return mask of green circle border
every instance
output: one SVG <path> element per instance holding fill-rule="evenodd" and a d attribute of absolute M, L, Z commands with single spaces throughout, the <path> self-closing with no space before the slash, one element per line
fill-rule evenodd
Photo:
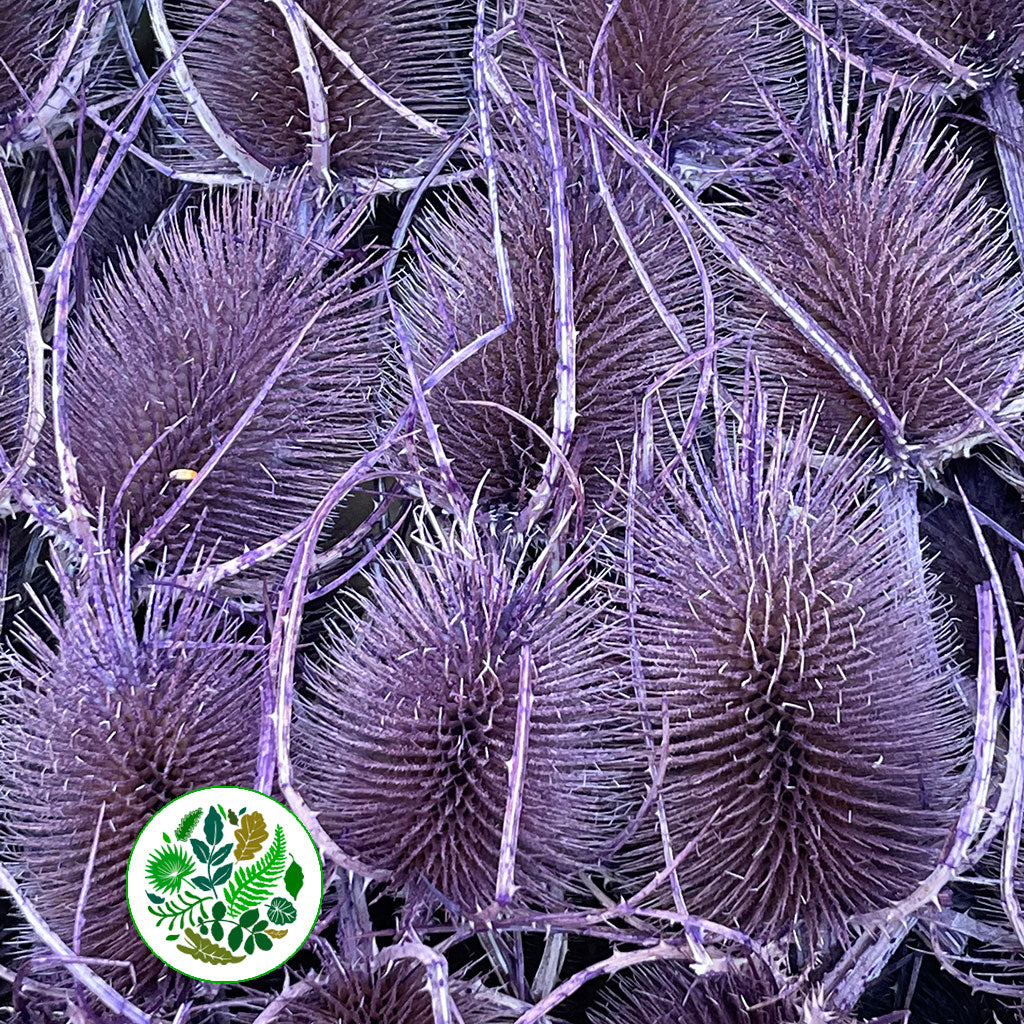
<path fill-rule="evenodd" d="M 157 810 L 151 818 L 144 824 L 133 842 L 126 865 L 125 874 L 125 900 L 133 926 L 145 945 L 158 960 L 170 969 L 183 976 L 209 984 L 221 985 L 242 984 L 264 977 L 283 966 L 304 947 L 319 920 L 322 911 L 324 895 L 323 889 L 324 869 L 320 852 L 308 828 L 289 807 L 265 793 L 249 787 L 228 784 L 199 787 L 173 799 Z M 270 969 L 249 977 L 230 981 L 222 979 L 207 979 L 182 971 L 169 963 L 150 945 L 136 921 L 128 895 L 128 873 L 139 839 L 156 816 L 175 803 L 202 791 L 225 788 L 240 790 L 256 794 L 276 804 L 292 816 L 309 837 L 312 845 L 317 854 L 316 859 L 320 875 L 320 894 L 318 908 L 311 927 L 300 943 L 290 955 Z"/>

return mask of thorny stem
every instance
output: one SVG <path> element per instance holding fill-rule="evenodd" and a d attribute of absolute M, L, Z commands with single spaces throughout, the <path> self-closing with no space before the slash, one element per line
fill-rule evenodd
<path fill-rule="evenodd" d="M 981 95 L 982 105 L 992 134 L 1008 205 L 1009 219 L 1019 259 L 1024 266 L 1024 107 L 1019 100 L 1016 80 L 1012 73 L 1007 73 Z"/>

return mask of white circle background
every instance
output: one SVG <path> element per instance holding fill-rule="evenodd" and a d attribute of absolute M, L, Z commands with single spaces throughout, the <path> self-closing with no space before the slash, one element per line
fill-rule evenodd
<path fill-rule="evenodd" d="M 127 897 L 130 911 L 136 927 L 151 950 L 166 964 L 181 973 L 200 980 L 215 982 L 238 982 L 253 979 L 274 970 L 301 948 L 318 917 L 322 898 L 322 870 L 317 850 L 305 828 L 289 809 L 261 793 L 238 787 L 212 787 L 194 791 L 166 805 L 144 826 L 130 856 L 127 873 Z M 205 809 L 213 803 L 232 810 L 258 811 L 263 815 L 270 837 L 253 861 L 244 862 L 242 866 L 256 863 L 272 841 L 278 824 L 284 829 L 286 849 L 286 871 L 293 856 L 303 870 L 303 886 L 293 901 L 285 889 L 283 872 L 269 898 L 280 896 L 295 904 L 297 919 L 287 926 L 288 934 L 284 939 L 276 939 L 269 951 L 257 949 L 240 963 L 209 964 L 177 951 L 177 944 L 188 944 L 183 927 L 193 927 L 186 918 L 185 926 L 172 929 L 158 921 L 147 909 L 154 906 L 146 895 L 145 869 L 151 853 L 166 845 L 162 834 L 167 833 L 174 844 L 184 845 L 191 855 L 191 843 L 178 844 L 173 832 L 185 815 L 197 807 Z M 234 827 L 225 820 L 222 844 L 233 838 Z M 192 836 L 205 841 L 201 818 Z M 178 934 L 178 940 L 167 941 L 167 934 Z M 172 894 L 159 893 L 168 900 L 176 899 Z M 227 935 L 218 945 L 227 949 Z M 243 946 L 234 955 L 244 955 Z"/>

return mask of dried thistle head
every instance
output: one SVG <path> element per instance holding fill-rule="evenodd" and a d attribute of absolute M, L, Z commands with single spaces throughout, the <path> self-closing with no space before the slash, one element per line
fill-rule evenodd
<path fill-rule="evenodd" d="M 73 341 L 68 386 L 69 437 L 87 504 L 136 539 L 167 510 L 265 389 L 280 363 L 284 368 L 245 427 L 159 541 L 176 557 L 189 539 L 229 558 L 294 527 L 311 512 L 329 486 L 363 450 L 373 428 L 367 394 L 376 377 L 375 325 L 369 300 L 352 293 L 352 267 L 331 269 L 331 250 L 296 226 L 291 189 L 258 197 L 244 188 L 235 194 L 212 193 L 199 211 L 190 211 L 181 223 L 152 238 L 98 282 Z"/>
<path fill-rule="evenodd" d="M 812 457 L 813 420 L 805 419 L 792 431 L 770 420 L 759 397 L 742 409 L 743 425 L 735 429 L 719 414 L 714 465 L 693 454 L 664 486 L 637 499 L 627 550 L 636 574 L 636 640 L 643 680 L 655 715 L 666 701 L 671 743 L 663 797 L 674 850 L 698 839 L 696 850 L 678 868 L 688 909 L 758 936 L 775 937 L 799 928 L 813 943 L 843 932 L 845 919 L 905 895 L 936 865 L 954 824 L 964 789 L 957 765 L 967 727 L 954 689 L 944 630 L 934 622 L 925 582 L 886 492 L 873 487 L 871 464 L 847 447 Z M 632 871 L 663 866 L 660 837 L 651 835 L 649 852 L 636 854 Z"/>
<path fill-rule="evenodd" d="M 989 79 L 994 79 L 1011 71 L 1024 55 L 1024 13 L 1018 0 L 879 0 L 876 6 L 883 15 L 934 47 L 945 57 Z M 866 56 L 887 70 L 920 80 L 948 83 L 948 74 L 882 24 L 848 5 L 843 5 L 839 20 L 848 37 L 851 51 Z"/>
<path fill-rule="evenodd" d="M 361 962 L 343 966 L 331 962 L 326 979 L 299 1000 L 290 1001 L 278 1019 L 287 1024 L 435 1024 L 434 1009 L 424 964 L 408 960 L 395 960 L 378 967 Z M 500 1011 L 480 997 L 478 986 L 459 978 L 449 980 L 448 994 L 465 1024 L 511 1024 L 515 1016 Z"/>
<path fill-rule="evenodd" d="M 785 22 L 762 0 L 623 0 L 611 21 L 604 55 L 607 59 L 607 104 L 618 110 L 633 129 L 667 151 L 682 145 L 690 155 L 723 156 L 774 129 L 759 89 L 766 89 L 784 100 L 795 96 L 794 84 L 800 69 L 799 38 Z M 557 68 L 563 63 L 571 77 L 585 82 L 596 41 L 609 6 L 602 0 L 541 0 L 523 5 L 523 22 L 535 47 Z M 529 83 L 533 62 L 510 40 L 510 59 L 526 57 L 523 75 Z M 600 62 L 595 69 L 599 83 L 602 78 Z"/>
<path fill-rule="evenodd" d="M 49 63 L 56 54 L 63 32 L 70 24 L 78 6 L 76 0 L 0 0 L 0 126 L 0 143 L 7 142 L 6 130 L 12 118 L 25 106 L 49 69 Z"/>
<path fill-rule="evenodd" d="M 1024 341 L 1024 289 L 1012 270 L 1012 253 L 1003 218 L 980 195 L 978 186 L 965 184 L 970 171 L 937 128 L 934 117 L 909 105 L 892 120 L 879 102 L 860 131 L 846 127 L 834 116 L 829 145 L 793 135 L 797 159 L 780 170 L 778 187 L 766 188 L 754 199 L 751 216 L 732 225 L 769 278 L 781 285 L 856 362 L 902 423 L 907 440 L 923 463 L 939 463 L 986 432 L 960 391 L 992 412 L 1017 378 Z M 777 395 L 786 390 L 794 407 L 800 410 L 823 398 L 819 427 L 824 437 L 843 435 L 859 417 L 873 423 L 873 412 L 830 363 L 804 340 L 789 318 L 749 285 L 737 315 L 749 333 L 768 388 Z"/>
<path fill-rule="evenodd" d="M 300 61 L 287 24 L 277 7 L 259 0 L 237 0 L 200 33 L 187 50 L 186 61 L 200 95 L 224 129 L 242 149 L 268 168 L 297 168 L 307 163 L 311 123 L 306 89 L 299 68 Z M 306 0 L 302 8 L 378 87 L 423 118 L 450 130 L 468 110 L 463 63 L 471 45 L 464 14 L 455 0 Z M 404 173 L 421 158 L 434 156 L 439 141 L 395 111 L 352 75 L 313 33 L 309 33 L 312 55 L 320 69 L 327 106 L 327 127 L 333 168 L 343 173 L 357 175 Z M 218 7 L 216 0 L 169 0 L 166 10 L 179 39 L 192 32 Z"/>
<path fill-rule="evenodd" d="M 259 736 L 261 675 L 267 668 L 262 646 L 239 640 L 238 626 L 200 594 L 183 594 L 161 579 L 137 630 L 129 584 L 121 571 L 107 564 L 77 589 L 65 578 L 62 583 L 65 618 L 26 632 L 1 687 L 5 731 L 0 762 L 0 817 L 4 847 L 19 867 L 23 889 L 55 933 L 71 945 L 77 906 L 97 826 L 101 824 L 80 942 L 84 956 L 128 960 L 135 966 L 139 999 L 156 1002 L 177 977 L 151 954 L 132 924 L 124 897 L 125 870 L 135 838 L 151 816 L 169 801 L 203 785 L 252 785 Z M 128 990 L 128 975 L 118 971 L 119 982 Z"/>
<path fill-rule="evenodd" d="M 552 584 L 540 587 L 497 541 L 470 528 L 443 529 L 423 519 L 416 549 L 383 558 L 359 618 L 342 618 L 332 626 L 319 660 L 310 666 L 309 699 L 301 704 L 295 728 L 297 776 L 321 823 L 348 853 L 391 875 L 395 884 L 429 896 L 433 890 L 468 911 L 493 905 L 517 730 L 528 728 L 514 881 L 522 899 L 556 904 L 582 871 L 597 864 L 622 827 L 627 785 L 621 758 L 621 671 L 613 650 L 613 629 L 591 583 L 568 593 Z M 526 715 L 523 693 L 532 693 L 532 710 Z"/>
<path fill-rule="evenodd" d="M 505 154 L 499 188 L 501 223 L 516 317 L 509 329 L 466 360 L 429 392 L 427 402 L 456 479 L 469 496 L 480 490 L 483 505 L 520 509 L 538 485 L 551 448 L 537 433 L 505 411 L 510 410 L 552 435 L 558 390 L 559 353 L 555 325 L 556 282 L 547 178 L 540 163 L 510 152 Z M 627 460 L 645 392 L 686 356 L 686 350 L 675 340 L 643 288 L 591 178 L 568 147 L 569 172 L 566 199 L 571 249 L 576 357 L 576 420 L 569 456 L 592 503 L 602 502 Z M 417 233 L 423 260 L 409 271 L 399 290 L 400 315 L 408 327 L 416 368 L 421 381 L 451 353 L 503 323 L 504 313 L 487 199 L 476 191 L 448 199 L 422 216 Z M 634 249 L 669 314 L 677 319 L 688 345 L 697 350 L 704 343 L 700 282 L 684 241 L 643 187 L 605 156 L 604 163 L 609 187 Z M 694 389 L 695 370 L 667 381 L 659 394 L 670 408 L 684 391 Z M 404 405 L 410 396 L 400 363 L 391 372 L 396 404 Z M 420 460 L 429 464 L 430 452 L 424 447 Z"/>
<path fill-rule="evenodd" d="M 593 1019 L 593 1024 L 798 1024 L 801 1018 L 797 1001 L 791 996 L 781 996 L 779 984 L 766 964 L 754 958 L 733 960 L 696 975 L 678 962 L 662 962 L 625 972 L 618 976 L 609 994 L 604 995 Z"/>

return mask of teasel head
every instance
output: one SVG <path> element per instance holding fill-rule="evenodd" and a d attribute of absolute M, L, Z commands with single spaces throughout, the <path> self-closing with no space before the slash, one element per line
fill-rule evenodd
<path fill-rule="evenodd" d="M 311 132 L 321 123 L 331 168 L 345 175 L 405 174 L 419 160 L 435 156 L 439 138 L 423 127 L 423 120 L 443 130 L 455 129 L 468 111 L 466 84 L 472 80 L 467 61 L 472 37 L 458 0 L 307 0 L 302 9 L 335 44 L 332 50 L 315 31 L 308 32 L 308 71 L 279 5 L 258 0 L 238 0 L 203 27 L 203 23 L 218 7 L 216 0 L 167 0 L 166 11 L 176 42 L 200 29 L 184 56 L 195 87 L 217 124 L 216 133 L 228 140 L 227 155 L 238 149 L 243 166 L 249 161 L 261 170 L 302 167 L 310 160 Z M 209 149 L 211 143 L 194 117 L 185 114 L 185 130 L 191 144 Z M 387 103 L 334 56 L 339 49 L 390 99 Z M 311 115 L 310 90 L 313 108 L 326 104 L 321 114 Z M 304 22 L 292 26 L 305 33 Z"/>
<path fill-rule="evenodd" d="M 200 209 L 187 211 L 180 222 L 150 238 L 97 282 L 72 342 L 67 401 L 68 438 L 88 508 L 135 542 L 170 510 L 186 487 L 196 488 L 149 549 L 167 548 L 176 559 L 188 544 L 229 559 L 292 528 L 310 514 L 333 481 L 361 454 L 372 432 L 372 412 L 366 397 L 376 378 L 375 322 L 370 300 L 353 292 L 352 277 L 359 269 L 343 254 L 337 268 L 331 261 L 343 240 L 317 237 L 294 213 L 295 190 L 256 195 L 244 188 L 236 193 L 211 193 Z M 207 476 L 193 483 L 216 452 L 220 457 Z"/>
<path fill-rule="evenodd" d="M 289 1001 L 281 1015 L 275 1018 L 285 1024 L 435 1024 L 434 996 L 428 983 L 426 966 L 421 961 L 396 959 L 380 964 L 361 961 L 344 965 L 336 961 L 330 962 L 326 975 L 311 983 L 307 992 L 301 998 Z M 512 1024 L 517 1015 L 487 1001 L 479 984 L 458 977 L 448 979 L 447 992 L 439 992 L 438 997 L 454 1005 L 465 1024 Z"/>
<path fill-rule="evenodd" d="M 812 454 L 813 418 L 787 429 L 784 409 L 771 414 L 758 391 L 740 407 L 741 426 L 719 409 L 713 462 L 695 454 L 632 505 L 624 569 L 635 573 L 635 643 L 644 686 L 654 712 L 667 714 L 670 742 L 662 797 L 674 850 L 697 844 L 677 869 L 688 910 L 765 939 L 791 934 L 812 946 L 843 934 L 848 916 L 873 910 L 908 894 L 940 861 L 965 790 L 958 761 L 968 729 L 956 694 L 945 628 L 932 620 L 936 609 L 884 491 L 872 485 L 876 466 L 847 441 L 823 455 Z M 649 855 L 633 854 L 634 870 L 663 866 L 660 837 L 651 836 Z"/>
<path fill-rule="evenodd" d="M 775 133 L 761 90 L 769 91 L 787 108 L 798 102 L 796 84 L 801 67 L 800 38 L 767 2 L 749 0 L 622 0 L 609 23 L 605 45 L 595 69 L 600 97 L 638 133 L 668 154 L 680 147 L 691 161 L 713 164 Z M 524 5 L 522 18 L 532 44 L 555 68 L 564 65 L 568 73 L 582 84 L 586 81 L 596 43 L 609 6 L 602 0 L 542 0 Z M 504 61 L 516 69 L 518 60 L 524 64 L 520 76 L 529 84 L 534 56 L 513 39 L 506 43 Z"/>
<path fill-rule="evenodd" d="M 14 117 L 29 104 L 50 68 L 50 63 L 57 55 L 62 33 L 70 26 L 78 5 L 74 0 L 1 0 L 0 5 L 0 59 L 3 63 L 3 71 L 0 75 L 0 144 L 11 142 L 10 131 Z"/>
<path fill-rule="evenodd" d="M 138 982 L 130 998 L 156 1006 L 181 980 L 152 955 L 132 924 L 125 898 L 125 868 L 141 827 L 165 804 L 201 786 L 253 784 L 259 735 L 261 678 L 267 667 L 262 643 L 242 639 L 237 623 L 201 593 L 181 592 L 173 579 L 159 578 L 147 605 L 134 616 L 135 599 L 123 569 L 101 560 L 77 584 L 62 576 L 63 621 L 48 616 L 39 627 L 25 630 L 1 686 L 5 729 L 0 766 L 2 842 L 25 893 L 54 933 L 72 947 L 76 926 L 76 913 L 95 842 L 95 856 L 81 920 L 81 955 L 131 962 Z M 97 965 L 96 971 L 113 979 L 126 995 L 132 987 L 126 970 Z"/>
<path fill-rule="evenodd" d="M 622 646 L 594 580 L 586 583 L 570 565 L 546 583 L 539 578 L 543 562 L 528 568 L 491 536 L 463 526 L 441 527 L 424 510 L 414 547 L 384 557 L 358 617 L 340 617 L 309 670 L 308 697 L 299 707 L 294 738 L 299 784 L 322 824 L 347 853 L 391 877 L 395 888 L 469 912 L 507 902 L 558 905 L 585 869 L 595 869 L 623 827 L 629 795 L 628 768 L 617 750 L 623 743 L 622 675 L 616 645 Z"/>
<path fill-rule="evenodd" d="M 946 59 L 969 70 L 976 79 L 993 80 L 1012 71 L 1024 57 L 1024 12 L 1017 0 L 973 0 L 965 4 L 958 0 L 881 0 L 875 6 L 884 17 L 927 43 Z M 880 21 L 849 6 L 836 4 L 842 8 L 838 26 L 845 31 L 850 50 L 884 69 L 921 82 L 934 82 L 948 87 L 950 76 L 948 71 Z"/>
<path fill-rule="evenodd" d="M 674 371 L 689 352 L 704 345 L 704 326 L 700 279 L 686 244 L 642 185 L 605 154 L 601 165 L 610 196 L 636 254 L 675 327 L 676 338 L 643 287 L 598 190 L 592 167 L 588 170 L 575 143 L 567 140 L 563 151 L 568 171 L 565 198 L 575 351 L 575 423 L 566 458 L 578 474 L 591 509 L 605 501 L 615 480 L 621 482 L 645 396 L 657 383 L 661 400 L 671 408 L 680 396 L 694 392 L 698 369 Z M 539 161 L 509 147 L 503 154 L 498 189 L 502 235 L 515 318 L 506 330 L 460 364 L 428 393 L 427 402 L 445 455 L 461 488 L 490 511 L 523 509 L 539 485 L 550 453 L 559 393 L 560 352 L 556 324 L 556 276 L 548 179 Z M 422 381 L 453 352 L 501 324 L 505 315 L 489 205 L 484 195 L 475 191 L 450 196 L 422 215 L 416 235 L 419 257 L 397 287 L 399 327 L 404 327 L 418 376 Z M 411 396 L 396 350 L 388 384 L 396 406 L 404 406 Z M 432 452 L 423 444 L 419 461 L 429 463 Z"/>
<path fill-rule="evenodd" d="M 796 159 L 780 169 L 777 184 L 757 190 L 749 216 L 735 219 L 732 228 L 767 277 L 780 285 L 831 338 L 838 356 L 831 359 L 804 339 L 792 320 L 751 284 L 735 312 L 750 334 L 766 386 L 777 396 L 786 390 L 792 407 L 801 410 L 823 397 L 818 426 L 823 439 L 844 435 L 858 419 L 873 424 L 883 403 L 889 407 L 917 465 L 931 469 L 982 439 L 989 431 L 970 403 L 995 414 L 1019 392 L 1021 350 L 1024 343 L 1024 289 L 1016 272 L 1004 218 L 984 201 L 965 161 L 959 161 L 932 114 L 912 103 L 893 115 L 880 100 L 866 115 L 860 107 L 849 124 L 832 108 L 827 142 L 791 133 Z M 839 364 L 853 362 L 867 381 L 871 400 Z"/>
<path fill-rule="evenodd" d="M 784 993 L 782 985 L 765 962 L 752 956 L 748 958 L 734 958 L 713 965 L 697 975 L 677 961 L 651 964 L 619 974 L 608 992 L 603 994 L 592 1024 L 802 1024 L 812 1022 L 842 1024 L 853 1019 L 843 1015 L 814 1016 L 813 1001 L 804 1012 L 796 995 Z"/>

